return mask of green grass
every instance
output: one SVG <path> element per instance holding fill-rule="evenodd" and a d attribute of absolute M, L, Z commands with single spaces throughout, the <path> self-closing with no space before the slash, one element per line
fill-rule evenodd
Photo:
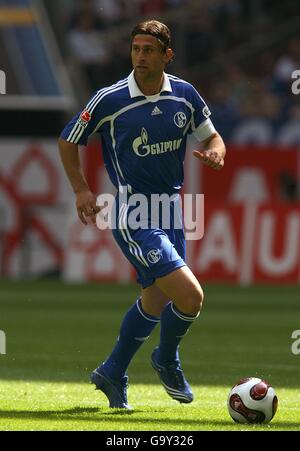
<path fill-rule="evenodd" d="M 150 365 L 149 356 L 159 337 L 159 328 L 155 331 L 136 356 L 129 370 L 130 383 L 129 402 L 135 409 L 133 413 L 126 414 L 108 409 L 106 398 L 88 383 L 90 371 L 102 361 L 113 346 L 123 314 L 138 295 L 138 288 L 134 286 L 102 285 L 67 285 L 57 282 L 34 282 L 14 283 L 1 281 L 0 286 L 0 329 L 5 331 L 7 340 L 7 355 L 0 355 L 0 430 L 73 430 L 150 431 L 229 430 L 300 430 L 300 356 L 291 353 L 292 331 L 300 328 L 300 300 L 298 287 L 259 287 L 243 288 L 232 286 L 205 286 L 206 304 L 200 317 L 182 343 L 181 352 L 183 367 L 195 393 L 195 401 L 190 405 L 181 405 L 172 400 L 164 391 Z M 227 413 L 226 400 L 231 387 L 239 378 L 248 376 L 265 377 L 275 387 L 279 400 L 279 408 L 275 417 L 269 425 L 239 425 L 234 423 Z"/>
<path fill-rule="evenodd" d="M 94 392 L 93 388 L 82 383 L 5 381 L 1 383 L 1 395 L 0 426 L 1 430 L 73 430 L 158 431 L 174 430 L 178 431 L 215 430 L 300 430 L 299 421 L 299 406 L 300 396 L 295 389 L 278 389 L 278 395 L 282 402 L 276 417 L 269 425 L 237 425 L 228 416 L 225 402 L 228 390 L 224 387 L 218 386 L 211 386 L 207 387 L 198 385 L 193 387 L 196 399 L 192 405 L 181 405 L 164 395 L 160 386 L 152 384 L 136 384 L 130 387 L 129 392 L 130 400 L 135 408 L 133 413 L 124 413 L 107 408 L 104 397 Z"/>

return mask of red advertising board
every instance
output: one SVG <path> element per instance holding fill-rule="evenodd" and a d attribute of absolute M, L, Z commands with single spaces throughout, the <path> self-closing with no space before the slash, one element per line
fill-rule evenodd
<path fill-rule="evenodd" d="M 189 193 L 205 193 L 204 235 L 202 239 L 188 242 L 188 263 L 200 281 L 225 281 L 244 284 L 257 282 L 286 283 L 300 283 L 300 204 L 299 199 L 300 151 L 296 149 L 254 148 L 227 148 L 226 164 L 223 170 L 215 171 L 204 166 L 188 152 L 185 176 Z M 1 142 L 6 150 L 6 159 L 2 161 L 0 171 L 0 274 L 9 277 L 17 277 L 42 274 L 53 269 L 64 272 L 66 279 L 75 280 L 122 281 L 135 280 L 135 272 L 115 244 L 110 230 L 102 231 L 92 227 L 83 227 L 76 216 L 75 201 L 58 158 L 56 142 L 13 140 Z M 83 150 L 85 171 L 91 188 L 95 194 L 114 192 L 106 172 L 98 142 L 92 141 L 87 149 Z M 28 262 L 24 265 L 24 258 L 30 254 Z M 65 219 L 69 210 L 70 223 Z M 294 188 L 288 192 L 287 187 Z"/>
<path fill-rule="evenodd" d="M 202 176 L 199 180 L 199 190 L 211 199 L 225 200 L 235 202 L 249 198 L 264 201 L 280 201 L 285 200 L 284 187 L 284 183 L 287 177 L 296 181 L 300 177 L 299 157 L 300 151 L 293 148 L 261 148 L 229 146 L 227 150 L 225 165 L 221 171 L 213 171 L 207 167 L 202 167 Z"/>
<path fill-rule="evenodd" d="M 254 282 L 291 283 L 300 283 L 300 203 L 286 204 L 278 203 L 262 204 L 250 203 L 235 205 L 205 202 L 205 231 L 202 240 L 189 243 L 189 263 L 199 280 L 208 281 L 226 281 L 237 282 L 246 284 Z"/>
<path fill-rule="evenodd" d="M 300 173 L 300 151 L 294 148 L 254 147 L 245 147 L 229 146 L 227 150 L 226 163 L 223 170 L 215 171 L 200 164 L 193 177 L 193 192 L 205 193 L 205 231 L 202 240 L 188 242 L 188 263 L 200 280 L 213 282 L 218 281 L 236 282 L 245 284 L 255 282 L 300 283 L 300 203 L 290 203 L 285 187 L 286 180 L 292 180 L 295 184 L 299 183 Z M 97 172 L 103 171 L 103 164 L 98 146 L 93 145 L 86 155 L 86 162 L 93 186 L 100 191 L 102 180 L 97 184 Z M 190 180 L 189 170 L 192 166 L 186 165 L 185 179 Z M 193 158 L 188 152 L 186 158 Z"/>

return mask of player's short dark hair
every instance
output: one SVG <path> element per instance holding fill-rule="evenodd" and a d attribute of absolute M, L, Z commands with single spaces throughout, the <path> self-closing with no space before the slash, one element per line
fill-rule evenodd
<path fill-rule="evenodd" d="M 158 39 L 164 52 L 170 47 L 171 43 L 171 33 L 168 27 L 164 24 L 158 21 L 154 20 L 145 21 L 141 22 L 135 26 L 131 34 L 131 45 L 135 36 L 139 34 L 149 35 L 153 36 Z"/>

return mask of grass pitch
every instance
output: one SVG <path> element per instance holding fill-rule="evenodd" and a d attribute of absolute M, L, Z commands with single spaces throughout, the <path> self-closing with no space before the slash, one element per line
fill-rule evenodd
<path fill-rule="evenodd" d="M 89 384 L 89 374 L 106 356 L 114 344 L 122 316 L 139 294 L 137 286 L 99 285 L 67 285 L 57 282 L 31 282 L 17 283 L 1 281 L 0 286 L 0 329 L 6 332 L 7 347 L 5 355 L 0 355 L 0 430 L 90 430 L 125 431 L 270 430 L 300 430 L 300 355 L 294 355 L 291 350 L 293 330 L 300 330 L 300 299 L 298 287 L 259 287 L 243 288 L 232 286 L 205 286 L 206 302 L 202 313 L 180 346 L 183 367 L 195 393 L 195 401 L 189 405 L 180 405 L 166 394 L 150 364 L 150 355 L 159 338 L 159 327 L 139 351 L 129 369 L 130 385 L 128 393 L 130 404 L 136 409 L 130 414 L 107 408 L 107 400 Z M 247 376 L 263 377 L 273 385 L 279 398 L 278 412 L 269 425 L 239 425 L 233 422 L 227 413 L 226 402 L 230 388 L 239 378 Z"/>

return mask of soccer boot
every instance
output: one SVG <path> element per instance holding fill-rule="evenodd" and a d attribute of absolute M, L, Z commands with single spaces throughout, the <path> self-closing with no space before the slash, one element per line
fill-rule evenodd
<path fill-rule="evenodd" d="M 96 390 L 101 390 L 105 394 L 108 399 L 109 403 L 109 407 L 123 409 L 132 410 L 131 406 L 128 405 L 127 396 L 128 377 L 124 376 L 121 380 L 114 380 L 109 377 L 106 373 L 102 366 L 100 366 L 94 370 L 91 374 L 90 378 L 92 383 L 96 385 Z"/>
<path fill-rule="evenodd" d="M 158 374 L 161 382 L 167 393 L 174 399 L 182 403 L 189 403 L 193 401 L 194 397 L 190 387 L 184 376 L 183 372 L 180 365 L 180 361 L 176 361 L 170 364 L 163 365 L 158 363 L 157 358 L 158 347 L 154 349 L 152 354 L 151 361 L 153 367 Z"/>

